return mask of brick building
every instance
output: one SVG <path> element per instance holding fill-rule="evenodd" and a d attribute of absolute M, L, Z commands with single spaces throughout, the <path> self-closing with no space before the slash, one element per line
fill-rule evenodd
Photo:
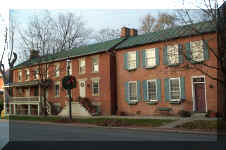
<path fill-rule="evenodd" d="M 48 77 L 54 82 L 46 93 L 48 101 L 61 106 L 64 108 L 68 99 L 66 92 L 62 87 L 61 80 L 66 74 L 66 60 L 69 55 L 71 62 L 71 74 L 77 78 L 77 87 L 72 90 L 72 97 L 75 102 L 79 96 L 89 98 L 95 105 L 99 106 L 102 115 L 108 115 L 125 113 L 132 116 L 136 114 L 147 115 L 159 114 L 161 110 L 171 110 L 171 114 L 176 114 L 180 110 L 185 110 L 193 112 L 207 112 L 207 110 L 217 111 L 217 82 L 211 79 L 205 74 L 191 67 L 204 68 L 203 63 L 213 66 L 217 66 L 217 60 L 209 50 L 210 48 L 217 49 L 216 26 L 207 21 L 190 26 L 181 26 L 157 32 L 154 32 L 142 35 L 137 35 L 137 30 L 123 27 L 121 31 L 121 37 L 117 39 L 113 40 L 72 49 L 68 51 L 61 52 L 50 56 L 40 57 L 36 54 L 32 53 L 32 58 L 14 67 L 13 72 L 13 82 L 7 86 L 13 88 L 13 93 L 10 99 L 9 105 L 5 105 L 7 112 L 14 114 L 20 114 L 21 112 L 27 114 L 42 114 L 40 107 L 42 106 L 43 100 L 43 95 L 42 86 L 39 81 L 37 66 L 40 64 L 46 64 L 50 65 L 48 73 L 54 73 Z M 217 72 L 207 68 L 206 71 L 213 76 L 217 76 Z M 199 33 L 196 32 L 192 29 L 196 29 Z"/>

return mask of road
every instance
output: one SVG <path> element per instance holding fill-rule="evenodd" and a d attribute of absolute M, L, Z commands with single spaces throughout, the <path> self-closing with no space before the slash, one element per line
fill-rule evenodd
<path fill-rule="evenodd" d="M 9 122 L 7 121 L 0 120 L 0 149 L 2 149 L 5 144 L 8 143 L 9 139 Z"/>
<path fill-rule="evenodd" d="M 10 121 L 10 141 L 214 141 L 218 140 L 216 135 L 206 135 L 175 133 L 160 132 L 147 130 L 126 129 L 116 128 L 91 127 L 84 127 L 66 124 L 67 125 L 60 124 L 46 123 L 22 122 L 14 121 Z M 0 122 L 0 135 L 1 139 L 7 140 L 8 132 L 8 122 Z"/>

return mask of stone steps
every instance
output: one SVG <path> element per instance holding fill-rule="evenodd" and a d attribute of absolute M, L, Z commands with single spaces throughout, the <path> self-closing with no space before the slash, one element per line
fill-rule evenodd
<path fill-rule="evenodd" d="M 72 116 L 85 116 L 89 117 L 91 116 L 87 110 L 78 102 L 72 102 Z M 69 116 L 69 103 L 66 103 L 65 107 L 64 107 L 60 113 L 59 112 L 58 116 L 62 116 L 64 117 Z"/>

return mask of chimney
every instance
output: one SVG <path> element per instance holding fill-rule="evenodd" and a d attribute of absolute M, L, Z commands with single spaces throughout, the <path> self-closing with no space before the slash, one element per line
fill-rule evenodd
<path fill-rule="evenodd" d="M 121 37 L 128 37 L 129 35 L 129 33 L 130 29 L 126 27 L 122 27 L 121 30 L 120 38 Z"/>
<path fill-rule="evenodd" d="M 137 30 L 135 29 L 130 29 L 130 35 L 131 37 L 136 36 L 137 36 Z"/>
<path fill-rule="evenodd" d="M 38 57 L 39 57 L 39 51 L 32 49 L 30 51 L 30 59 L 32 59 Z"/>

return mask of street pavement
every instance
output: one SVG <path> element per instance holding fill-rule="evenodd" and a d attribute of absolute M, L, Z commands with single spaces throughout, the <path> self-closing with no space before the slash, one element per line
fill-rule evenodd
<path fill-rule="evenodd" d="M 177 133 L 160 131 L 142 130 L 133 129 L 117 128 L 93 127 L 87 127 L 68 124 L 45 123 L 31 122 L 10 121 L 10 141 L 208 141 L 217 142 L 217 135 L 194 134 L 184 133 Z M 5 128 L 2 125 L 1 128 Z"/>
<path fill-rule="evenodd" d="M 8 143 L 9 139 L 9 122 L 5 120 L 3 121 L 4 120 L 0 120 L 0 148 L 1 150 L 4 146 L 4 145 Z"/>

